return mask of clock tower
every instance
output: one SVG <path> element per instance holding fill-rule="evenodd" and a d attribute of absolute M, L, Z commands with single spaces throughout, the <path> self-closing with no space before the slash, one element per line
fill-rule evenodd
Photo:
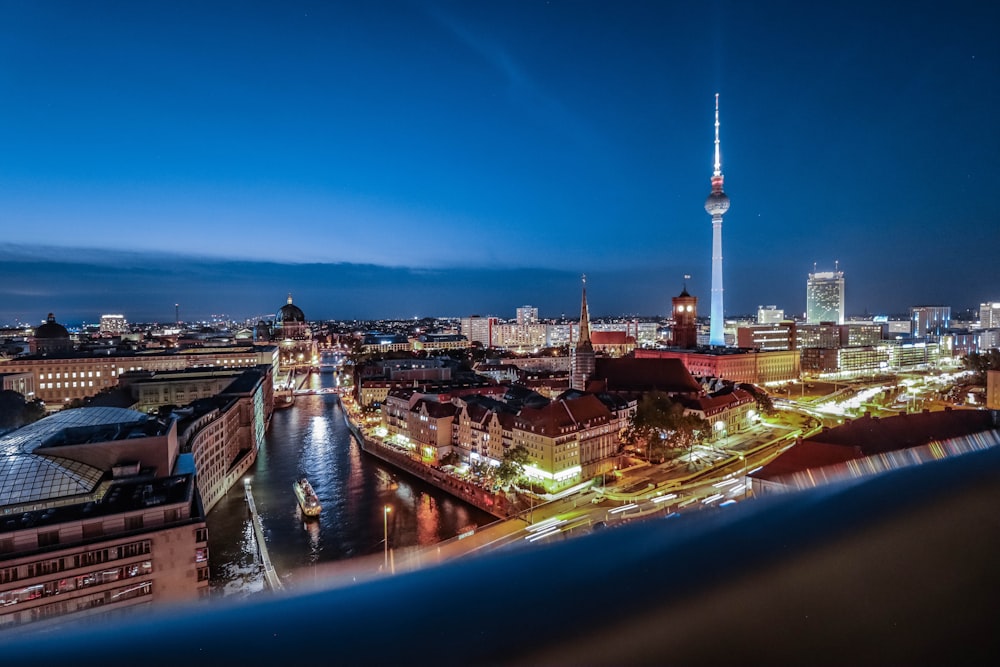
<path fill-rule="evenodd" d="M 687 292 L 686 286 L 679 295 L 672 298 L 672 317 L 674 324 L 672 330 L 673 346 L 684 349 L 693 349 L 697 347 L 697 297 L 692 296 Z"/>

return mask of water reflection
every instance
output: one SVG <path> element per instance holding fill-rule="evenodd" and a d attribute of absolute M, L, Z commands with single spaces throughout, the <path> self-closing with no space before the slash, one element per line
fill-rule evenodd
<path fill-rule="evenodd" d="M 432 544 L 457 535 L 473 525 L 483 525 L 493 520 L 489 515 L 463 503 L 364 454 L 350 436 L 336 395 L 298 396 L 294 407 L 276 412 L 264 446 L 252 471 L 254 499 L 261 517 L 272 563 L 282 580 L 292 586 L 307 566 L 376 553 L 382 550 L 384 505 L 393 506 L 386 525 L 390 548 Z M 223 595 L 245 595 L 263 589 L 262 575 L 241 485 L 237 485 L 219 502 L 208 517 L 213 591 Z M 324 509 L 318 518 L 303 517 L 292 490 L 291 482 L 303 476 L 309 479 Z M 334 386 L 334 375 L 317 373 L 310 378 L 313 388 Z"/>

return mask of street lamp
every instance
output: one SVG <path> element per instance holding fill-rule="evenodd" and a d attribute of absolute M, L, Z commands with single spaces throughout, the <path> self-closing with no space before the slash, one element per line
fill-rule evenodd
<path fill-rule="evenodd" d="M 746 499 L 748 494 L 747 491 L 747 487 L 749 483 L 747 476 L 748 461 L 746 456 L 740 453 L 739 458 L 743 463 L 743 473 L 744 495 L 744 499 Z"/>
<path fill-rule="evenodd" d="M 388 552 L 387 529 L 387 518 L 392 509 L 390 505 L 385 505 L 383 514 L 384 532 L 384 570 L 388 572 Z"/>

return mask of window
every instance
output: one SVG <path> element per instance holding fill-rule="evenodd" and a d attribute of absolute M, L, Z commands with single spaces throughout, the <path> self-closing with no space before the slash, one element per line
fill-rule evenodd
<path fill-rule="evenodd" d="M 59 533 L 57 529 L 52 531 L 38 532 L 38 546 L 41 548 L 59 544 Z"/>
<path fill-rule="evenodd" d="M 103 536 L 104 533 L 103 528 L 103 524 L 100 522 L 93 522 L 88 524 L 84 524 L 82 530 L 83 537 L 86 539 Z"/>

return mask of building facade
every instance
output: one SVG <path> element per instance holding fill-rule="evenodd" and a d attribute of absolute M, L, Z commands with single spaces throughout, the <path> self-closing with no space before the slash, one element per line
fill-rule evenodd
<path fill-rule="evenodd" d="M 951 326 L 951 306 L 917 306 L 910 308 L 910 315 L 911 325 L 910 334 L 914 337 L 924 337 L 930 335 L 939 336 Z"/>
<path fill-rule="evenodd" d="M 742 383 L 761 384 L 786 381 L 798 378 L 800 373 L 799 352 L 794 350 L 770 351 L 761 351 L 740 349 L 703 351 L 665 350 L 654 350 L 636 349 L 635 354 L 636 359 L 649 358 L 680 359 L 691 375 L 701 377 L 714 377 Z"/>
<path fill-rule="evenodd" d="M 0 362 L 0 373 L 30 373 L 34 376 L 36 396 L 54 410 L 59 409 L 74 399 L 85 399 L 118 385 L 121 374 L 137 371 L 178 371 L 194 368 L 245 368 L 267 365 L 277 368 L 278 360 L 277 348 L 273 346 L 235 346 L 218 348 L 194 348 L 178 351 L 116 356 L 96 355 L 80 355 L 38 356 L 21 357 Z"/>
<path fill-rule="evenodd" d="M 979 327 L 985 329 L 996 328 L 1000 328 L 1000 302 L 988 302 L 980 304 L 979 312 L 980 318 L 979 323 Z"/>
<path fill-rule="evenodd" d="M 122 614 L 151 604 L 193 601 L 209 592 L 207 530 L 190 457 L 179 454 L 175 422 L 160 422 L 138 412 L 115 408 L 81 408 L 58 413 L 0 437 L 0 516 L 18 515 L 18 520 L 0 521 L 0 628 L 28 627 L 42 629 L 68 620 Z"/>
<path fill-rule="evenodd" d="M 844 324 L 844 274 L 840 270 L 823 272 L 813 272 L 808 275 L 806 301 L 807 305 L 806 324 L 819 324 L 825 322 Z"/>

